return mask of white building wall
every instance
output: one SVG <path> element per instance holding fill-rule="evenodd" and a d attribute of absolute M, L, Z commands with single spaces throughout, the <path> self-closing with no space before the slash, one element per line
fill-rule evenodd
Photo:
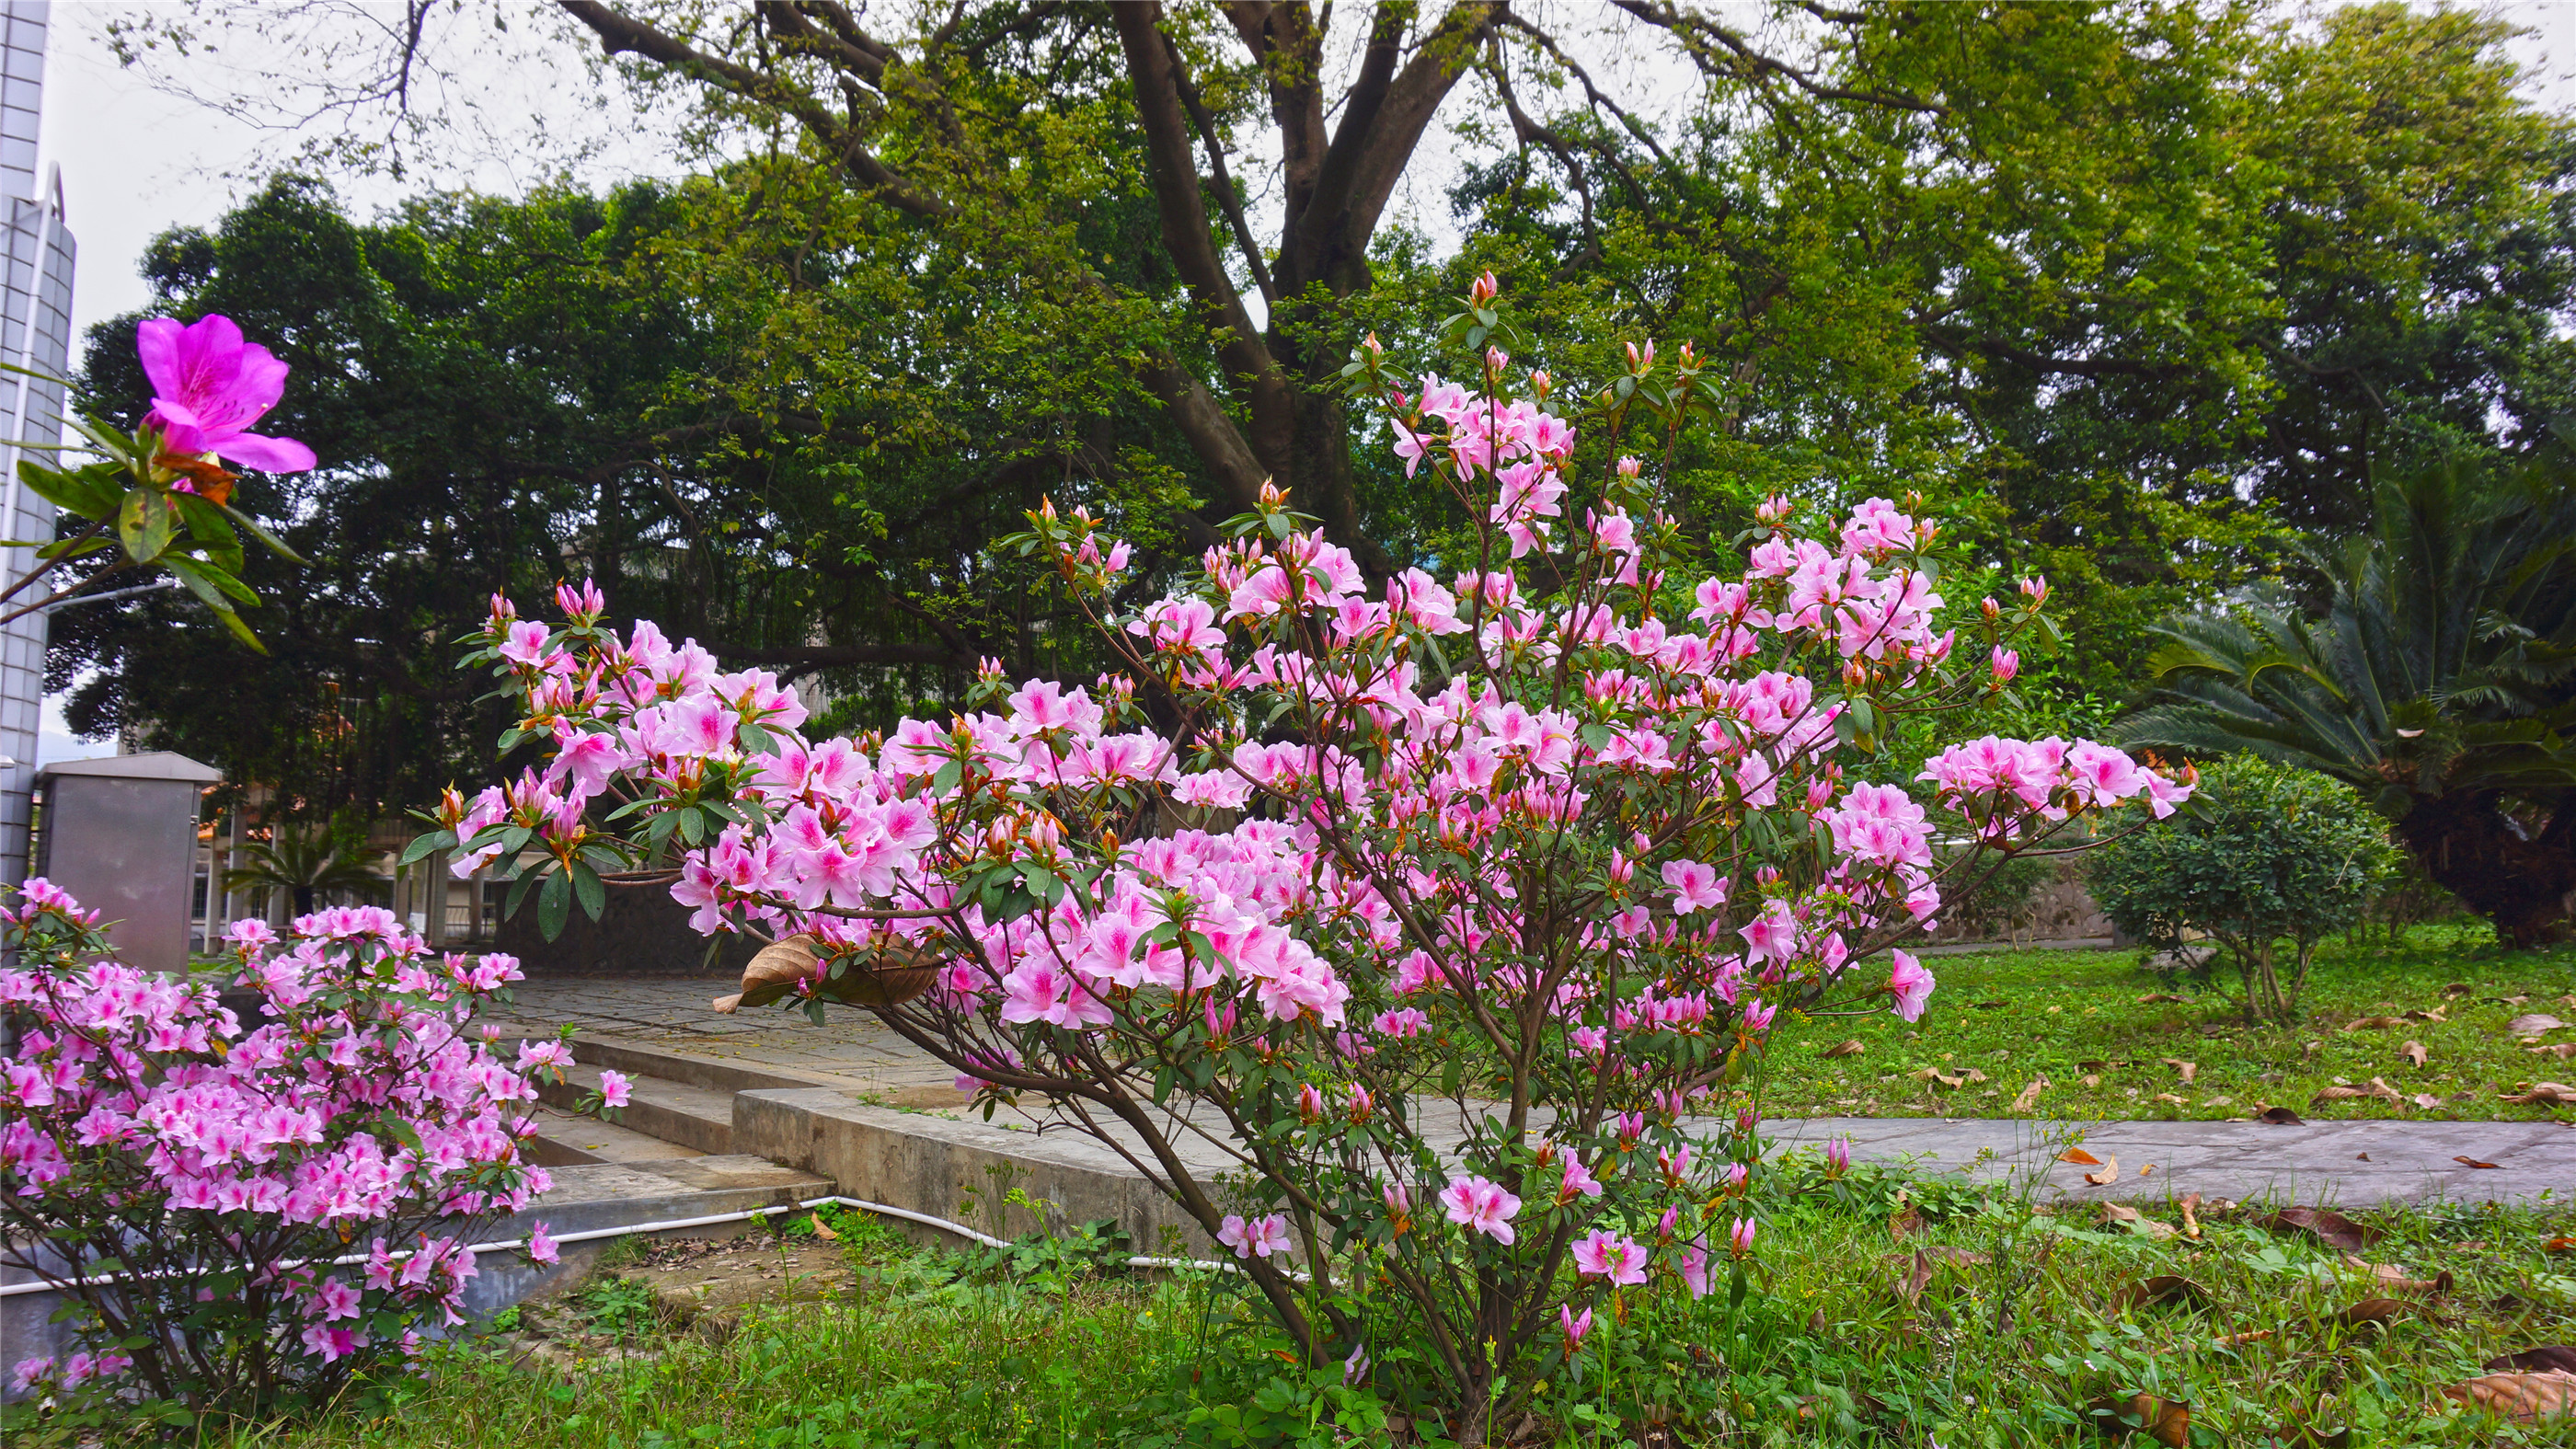
<path fill-rule="evenodd" d="M 0 361 L 58 378 L 68 374 L 74 243 L 66 225 L 58 171 L 40 187 L 35 169 L 49 6 L 48 0 L 0 0 L 0 210 L 6 213 L 0 239 Z M 0 859 L 0 882 L 15 883 L 26 875 L 31 793 L 37 759 L 47 621 L 42 613 L 0 627 Z M 51 443 L 60 438 L 61 387 L 12 373 L 0 373 L 0 440 Z M 55 509 L 17 481 L 18 447 L 0 444 L 0 539 L 29 540 L 53 537 Z M 15 581 L 34 567 L 32 548 L 0 548 L 0 579 Z"/>

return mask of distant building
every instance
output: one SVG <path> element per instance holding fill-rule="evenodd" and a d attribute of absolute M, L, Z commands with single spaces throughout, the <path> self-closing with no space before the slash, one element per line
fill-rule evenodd
<path fill-rule="evenodd" d="M 68 374 L 74 241 L 67 227 L 59 167 L 38 186 L 37 145 L 50 5 L 47 0 L 0 0 L 0 221 L 5 221 L 6 273 L 0 275 L 0 361 L 59 379 Z M 26 876 L 32 790 L 36 769 L 48 620 L 39 612 L 0 628 L 0 882 L 14 884 Z M 0 440 L 57 441 L 65 398 L 60 385 L 0 372 Z M 26 540 L 53 537 L 56 509 L 17 480 L 17 447 L 0 447 L 0 538 Z M 0 578 L 15 580 L 34 568 L 32 548 L 0 549 Z"/>

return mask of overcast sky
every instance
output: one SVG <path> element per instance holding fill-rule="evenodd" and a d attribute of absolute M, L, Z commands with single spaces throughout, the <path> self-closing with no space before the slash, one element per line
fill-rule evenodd
<path fill-rule="evenodd" d="M 286 153 L 287 142 L 189 99 L 166 94 L 118 66 L 103 34 L 104 19 L 138 7 L 87 0 L 54 0 L 38 176 L 53 162 L 61 165 L 70 223 L 79 245 L 73 307 L 75 344 L 89 324 L 142 306 L 149 295 L 135 268 L 150 237 L 174 224 L 211 225 L 254 184 L 251 178 Z M 544 134 L 559 143 L 591 138 L 602 148 L 583 173 L 588 180 L 679 171 L 666 137 L 621 106 L 599 107 L 592 88 L 523 67 L 492 67 L 470 77 L 481 122 L 493 134 Z M 2515 43 L 2539 100 L 2558 108 L 2576 107 L 2576 0 L 2512 0 L 2495 11 L 2534 33 Z M 342 195 L 363 214 L 425 183 L 513 195 L 545 179 L 525 152 L 502 145 L 455 169 L 405 184 L 376 179 L 341 182 Z M 66 734 L 58 707 L 49 704 L 40 746 L 46 762 L 113 753 L 113 743 L 81 744 Z M 228 57 L 220 52 L 203 65 L 215 88 L 239 84 Z M 1425 207 L 1434 203 L 1438 188 L 1416 185 Z"/>

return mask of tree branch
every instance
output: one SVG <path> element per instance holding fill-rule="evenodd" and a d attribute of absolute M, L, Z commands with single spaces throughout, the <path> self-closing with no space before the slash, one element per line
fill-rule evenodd
<path fill-rule="evenodd" d="M 1848 101 L 1932 115 L 1947 114 L 1947 107 L 1906 92 L 1857 89 L 1825 82 L 1812 70 L 1802 69 L 1758 50 L 1743 33 L 1702 14 L 1680 12 L 1674 5 L 1643 0 L 1611 0 L 1618 9 L 1680 38 L 1686 53 L 1705 74 L 1719 78 L 1758 82 L 1778 78 L 1814 99 Z M 1865 17 L 1853 12 L 1838 12 L 1810 6 L 1807 12 L 1828 23 L 1859 24 Z"/>

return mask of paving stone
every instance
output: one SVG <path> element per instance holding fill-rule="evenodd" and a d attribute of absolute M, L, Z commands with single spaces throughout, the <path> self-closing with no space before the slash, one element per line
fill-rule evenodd
<path fill-rule="evenodd" d="M 1781 1119 L 1765 1125 L 1777 1145 L 1818 1147 L 1835 1134 L 1851 1136 L 1858 1159 L 1994 1174 L 2045 1167 L 2050 1191 L 2077 1197 L 2156 1198 L 2187 1192 L 2239 1200 L 2269 1195 L 2358 1206 L 2384 1201 L 2527 1200 L 2548 1189 L 2561 1198 L 2576 1194 L 2576 1129 L 2549 1122 L 2351 1121 L 2285 1127 L 2257 1122 L 2140 1121 L 2061 1122 L 1954 1117 Z M 810 1073 L 852 1093 L 856 1105 L 955 1114 L 954 1073 L 863 1012 L 835 1006 L 821 1026 L 801 1015 L 772 1009 L 720 1016 L 708 1007 L 720 983 L 705 979 L 616 980 L 561 978 L 519 984 L 514 1015 L 534 1031 L 565 1024 L 678 1053 Z M 2105 1189 L 2081 1182 L 2082 1169 L 2052 1161 L 2059 1147 L 2079 1132 L 2088 1151 L 2121 1160 L 2121 1178 Z M 2470 1168 L 2453 1160 L 2463 1156 L 2499 1164 L 2494 1170 Z M 1447 1141 L 1458 1124 L 1430 1135 Z"/>

